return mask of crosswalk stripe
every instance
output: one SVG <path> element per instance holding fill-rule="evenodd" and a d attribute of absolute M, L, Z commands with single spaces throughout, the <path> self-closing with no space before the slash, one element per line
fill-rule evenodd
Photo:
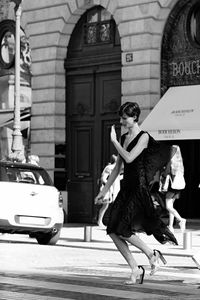
<path fill-rule="evenodd" d="M 4 283 L 15 285 L 25 286 L 25 287 L 29 286 L 36 289 L 43 288 L 51 290 L 58 290 L 74 292 L 78 292 L 83 294 L 104 295 L 104 296 L 121 297 L 129 299 L 139 299 L 140 295 L 140 293 L 139 292 L 127 291 L 117 289 L 107 288 L 102 288 L 96 287 L 86 286 L 79 284 L 80 285 L 72 284 L 66 284 L 54 282 L 50 284 L 49 282 L 35 280 L 15 278 L 16 279 L 10 278 L 4 278 L 0 277 L 0 282 L 6 284 Z M 144 299 L 155 299 L 155 294 L 154 296 L 153 294 L 151 298 L 148 294 Z M 134 293 L 134 298 L 133 296 Z"/>
<path fill-rule="evenodd" d="M 0 289 L 0 294 L 1 300 L 20 300 L 24 299 L 27 300 L 55 300 L 62 299 L 64 298 L 50 296 L 46 296 L 35 294 L 37 295 L 32 294 L 16 292 L 2 291 Z M 73 300 L 73 298 L 66 298 L 66 297 L 63 299 L 68 300 Z"/>
<path fill-rule="evenodd" d="M 111 288 L 107 288 L 103 283 L 103 287 L 93 286 L 95 282 L 90 281 L 91 285 L 84 285 L 84 280 L 78 281 L 81 282 L 77 284 L 78 277 L 74 278 L 74 284 L 66 283 L 61 283 L 53 281 L 46 281 L 38 279 L 32 279 L 0 276 L 0 284 L 7 284 L 18 287 L 29 287 L 36 291 L 37 295 L 30 294 L 30 290 L 28 293 L 25 293 L 26 297 L 24 298 L 12 298 L 15 292 L 4 292 L 7 297 L 7 293 L 10 298 L 4 298 L 7 300 L 14 299 L 22 299 L 33 300 L 38 299 L 38 294 L 39 294 L 41 300 L 45 300 L 49 299 L 54 300 L 63 298 L 55 298 L 53 295 L 49 296 L 40 296 L 40 289 L 45 289 L 49 291 L 54 290 L 61 291 L 65 292 L 66 297 L 66 292 L 75 293 L 106 296 L 108 297 L 128 299 L 140 299 L 142 294 L 142 299 L 150 299 L 154 300 L 159 299 L 169 299 L 169 294 L 177 293 L 178 292 L 183 295 L 187 300 L 187 296 L 191 295 L 191 288 L 184 288 L 184 293 L 181 286 L 179 287 L 173 285 L 165 284 L 167 285 L 162 284 L 162 286 L 154 283 L 152 289 L 152 284 L 148 282 L 142 285 L 137 285 L 128 290 L 123 290 L 124 286 L 121 287 L 118 285 Z M 67 280 L 65 281 L 73 280 L 73 276 L 67 278 L 63 277 L 62 280 Z M 199 291 L 197 289 L 196 291 L 192 290 L 193 294 L 199 295 Z M 163 295 L 163 291 L 166 291 L 166 295 Z M 20 292 L 16 295 L 22 294 L 21 295 L 25 294 Z M 2 291 L 0 291 L 0 296 L 1 295 Z M 65 298 L 66 299 L 72 299 L 70 298 Z"/>
<path fill-rule="evenodd" d="M 200 274 L 198 269 L 195 269 L 195 273 L 183 272 L 179 269 L 178 268 L 174 268 L 168 267 L 162 266 L 156 273 L 154 277 L 151 278 L 155 278 L 159 279 L 159 276 L 169 276 L 175 280 L 175 278 L 190 279 L 199 280 L 199 284 L 200 282 L 200 278 L 199 274 Z M 123 268 L 122 266 L 119 273 L 119 268 L 110 266 L 108 267 L 105 266 L 101 267 L 88 266 L 87 269 L 87 273 L 89 273 L 95 271 L 97 274 L 97 271 L 100 275 L 103 271 L 104 273 L 106 272 L 116 274 L 120 274 L 120 277 L 123 276 L 125 277 L 129 275 L 130 272 L 128 268 Z M 145 274 L 146 275 L 144 276 L 149 278 L 150 268 L 146 268 L 146 266 L 144 266 L 146 270 Z M 86 272 L 84 268 L 83 267 L 83 271 Z M 74 268 L 74 271 L 76 271 L 76 268 Z"/>

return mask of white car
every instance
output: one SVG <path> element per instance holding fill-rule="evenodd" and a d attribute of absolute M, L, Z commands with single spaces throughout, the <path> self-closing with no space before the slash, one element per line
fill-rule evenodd
<path fill-rule="evenodd" d="M 55 188 L 49 175 L 44 169 L 38 166 L 26 163 L 16 163 L 5 161 L 0 161 L 0 189 L 1 193 L 0 202 L 0 233 L 12 233 L 27 234 L 31 237 L 36 239 L 39 244 L 47 244 L 54 245 L 58 241 L 63 223 L 64 219 L 63 208 L 63 200 L 60 192 Z"/>

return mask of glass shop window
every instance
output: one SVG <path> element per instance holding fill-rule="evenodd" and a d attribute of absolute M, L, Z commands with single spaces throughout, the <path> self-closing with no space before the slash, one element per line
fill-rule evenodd
<path fill-rule="evenodd" d="M 190 35 L 191 37 L 193 42 L 198 46 L 200 46 L 200 5 L 196 5 L 192 10 L 192 11 L 189 22 L 190 28 Z"/>

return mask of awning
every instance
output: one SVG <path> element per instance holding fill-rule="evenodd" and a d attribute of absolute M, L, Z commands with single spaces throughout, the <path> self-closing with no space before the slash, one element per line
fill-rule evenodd
<path fill-rule="evenodd" d="M 147 131 L 157 140 L 183 140 L 200 139 L 200 85 L 193 85 L 191 86 L 186 86 L 172 87 L 168 89 L 168 90 L 156 105 L 141 125 L 142 129 Z"/>
<path fill-rule="evenodd" d="M 14 113 L 13 109 L 3 109 L 5 110 L 0 110 L 0 128 L 3 127 L 7 127 L 12 128 L 14 119 Z M 30 122 L 31 112 L 31 108 L 29 107 L 25 107 L 27 108 L 22 108 L 21 107 L 20 112 L 21 130 L 23 130 L 27 128 L 29 126 Z"/>

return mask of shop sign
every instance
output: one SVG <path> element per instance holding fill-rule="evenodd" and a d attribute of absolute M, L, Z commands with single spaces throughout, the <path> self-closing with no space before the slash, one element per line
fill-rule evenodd
<path fill-rule="evenodd" d="M 171 74 L 173 77 L 189 75 L 199 75 L 200 73 L 200 60 L 198 59 L 199 60 L 184 61 L 178 62 L 174 62 L 170 63 L 171 67 Z"/>
<path fill-rule="evenodd" d="M 181 134 L 181 130 L 179 129 L 166 129 L 162 130 L 158 130 L 158 140 L 160 136 L 161 139 L 165 138 L 163 139 L 172 139 L 179 138 L 177 137 Z"/>
<path fill-rule="evenodd" d="M 174 110 L 170 113 L 173 115 L 177 117 L 178 116 L 184 116 L 188 114 L 190 114 L 194 112 L 194 109 L 190 108 L 192 109 L 182 109 Z"/>
<path fill-rule="evenodd" d="M 179 129 L 165 129 L 163 130 L 158 130 L 158 134 L 163 134 L 161 135 L 165 134 L 163 135 L 180 134 L 181 132 L 181 130 Z"/>

